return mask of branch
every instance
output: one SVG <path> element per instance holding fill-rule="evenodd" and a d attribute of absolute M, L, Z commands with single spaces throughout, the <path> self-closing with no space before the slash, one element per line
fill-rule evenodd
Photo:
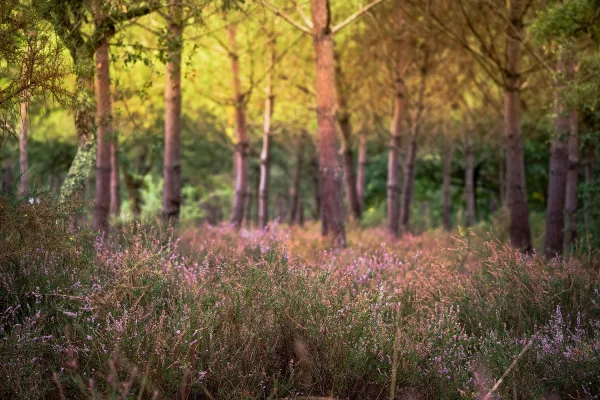
<path fill-rule="evenodd" d="M 294 27 L 298 29 L 307 34 L 312 35 L 312 30 L 308 27 L 301 24 L 295 21 L 283 11 L 264 0 L 259 1 L 267 8 L 277 16 L 281 17 L 287 22 Z"/>
<path fill-rule="evenodd" d="M 355 13 L 350 16 L 340 23 L 332 28 L 332 33 L 334 34 L 339 31 L 347 25 L 349 24 L 373 7 L 380 3 L 384 1 L 385 0 L 375 0 L 369 4 Z"/>

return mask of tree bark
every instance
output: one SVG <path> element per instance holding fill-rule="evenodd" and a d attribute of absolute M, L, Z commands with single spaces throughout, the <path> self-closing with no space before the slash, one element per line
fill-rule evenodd
<path fill-rule="evenodd" d="M 404 233 L 410 229 L 410 214 L 413 197 L 415 173 L 415 167 L 417 148 L 417 141 L 420 130 L 421 119 L 424 107 L 424 97 L 427 75 L 428 59 L 429 55 L 428 50 L 423 48 L 424 56 L 423 63 L 420 69 L 420 83 L 418 91 L 418 97 L 415 111 L 411 127 L 411 134 L 406 161 L 404 175 L 404 181 L 402 193 L 403 198 L 400 219 L 400 227 Z"/>
<path fill-rule="evenodd" d="M 322 198 L 321 215 L 323 236 L 332 235 L 334 247 L 345 247 L 346 241 L 341 183 L 342 171 L 338 155 L 338 147 L 336 131 L 335 98 L 334 46 L 330 23 L 331 19 L 329 0 L 311 0 L 313 25 L 313 36 L 316 59 L 316 82 L 317 116 L 319 139 L 319 146 Z"/>
<path fill-rule="evenodd" d="M 28 152 L 28 112 L 29 104 L 27 100 L 25 100 L 21 103 L 20 110 L 20 123 L 19 146 L 20 181 L 19 194 L 27 197 L 29 189 Z"/>
<path fill-rule="evenodd" d="M 267 226 L 269 218 L 269 192 L 270 176 L 271 154 L 271 122 L 274 109 L 273 78 L 273 68 L 271 68 L 267 74 L 266 81 L 266 91 L 265 106 L 264 123 L 262 141 L 262 147 L 260 163 L 260 175 L 258 205 L 258 212 L 259 226 L 262 230 Z M 275 38 L 271 37 L 268 44 L 269 48 L 269 61 L 271 65 L 275 65 Z"/>
<path fill-rule="evenodd" d="M 568 165 L 568 152 L 567 139 L 569 135 L 569 116 L 567 112 L 565 95 L 566 83 L 565 79 L 567 73 L 565 53 L 559 55 L 556 69 L 557 81 L 554 97 L 555 128 L 551 148 L 547 207 L 546 214 L 546 233 L 544 247 L 544 253 L 549 257 L 562 253 L 564 244 L 565 200 Z"/>
<path fill-rule="evenodd" d="M 573 110 L 569 114 L 569 127 L 568 150 L 568 168 L 566 177 L 565 222 L 564 249 L 566 249 L 574 243 L 577 235 L 577 191 L 578 181 L 579 159 L 578 130 L 578 112 Z M 569 67 L 569 69 L 573 68 L 572 60 Z"/>
<path fill-rule="evenodd" d="M 584 176 L 586 187 L 593 183 L 592 182 L 594 178 L 593 176 L 593 172 L 595 161 L 595 143 L 588 141 L 587 140 L 586 144 L 585 155 L 585 163 Z M 590 196 L 590 193 L 586 193 L 585 201 L 584 206 L 584 222 L 586 230 L 590 230 L 592 223 L 592 212 L 594 201 L 593 196 Z"/>
<path fill-rule="evenodd" d="M 367 160 L 367 138 L 364 134 L 360 136 L 358 155 L 357 178 L 356 189 L 361 216 L 364 211 L 364 201 L 365 191 L 366 177 L 365 172 Z"/>
<path fill-rule="evenodd" d="M 181 141 L 180 137 L 181 133 L 182 92 L 181 81 L 181 64 L 183 44 L 183 31 L 181 3 L 176 0 L 169 0 L 169 16 L 167 20 L 168 33 L 167 54 L 165 97 L 165 124 L 163 176 L 164 180 L 162 212 L 164 220 L 173 224 L 177 224 L 179 219 L 181 200 L 181 158 L 180 153 Z"/>
<path fill-rule="evenodd" d="M 97 121 L 98 128 L 97 133 L 96 182 L 95 202 L 93 220 L 93 228 L 102 232 L 107 232 L 109 225 L 110 189 L 111 177 L 111 146 L 112 124 L 112 108 L 110 92 L 109 53 L 109 44 L 107 36 L 102 35 L 99 39 L 95 52 L 96 72 L 96 87 Z M 97 28 L 101 25 L 103 18 L 99 10 L 102 6 L 99 0 L 96 0 L 95 9 L 95 20 Z"/>
<path fill-rule="evenodd" d="M 466 226 L 469 227 L 475 225 L 475 199 L 474 176 L 474 171 L 472 147 L 472 139 L 471 135 L 468 131 L 466 134 L 465 159 L 466 166 L 465 171 L 465 190 L 467 210 L 466 215 Z"/>
<path fill-rule="evenodd" d="M 510 214 L 510 238 L 512 246 L 524 252 L 529 252 L 531 248 L 531 238 L 525 174 L 524 154 L 521 129 L 520 89 L 521 81 L 521 56 L 522 38 L 524 34 L 522 16 L 522 0 L 510 0 L 509 5 L 509 17 L 506 32 L 506 68 L 504 72 L 504 132 L 506 147 L 506 163 L 507 193 L 508 206 Z"/>
<path fill-rule="evenodd" d="M 110 192 L 110 214 L 116 217 L 118 217 L 120 213 L 121 198 L 120 193 L 120 182 L 119 175 L 118 146 L 117 137 L 113 137 L 111 140 L 110 158 L 111 162 Z M 113 132 L 113 135 L 116 135 L 116 132 Z"/>
<path fill-rule="evenodd" d="M 234 93 L 235 115 L 235 133 L 236 139 L 234 159 L 235 178 L 234 193 L 234 197 L 230 221 L 231 225 L 237 228 L 241 227 L 244 215 L 245 199 L 247 195 L 249 145 L 246 124 L 246 106 L 245 95 L 242 91 L 241 86 L 239 61 L 237 53 L 236 33 L 237 29 L 237 25 L 233 23 L 228 26 L 228 32 L 231 55 L 230 53 Z"/>
<path fill-rule="evenodd" d="M 403 76 L 404 63 L 403 62 L 404 50 L 401 35 L 403 30 L 404 20 L 404 16 L 402 8 L 399 1 L 394 18 L 394 43 L 396 50 L 396 64 L 394 74 L 395 85 L 394 104 L 394 110 L 391 131 L 392 135 L 390 141 L 388 156 L 387 203 L 387 229 L 392 235 L 397 237 L 399 232 L 400 200 L 400 179 L 399 175 L 401 130 L 404 111 L 405 100 L 404 96 L 405 92 L 405 86 Z"/>
<path fill-rule="evenodd" d="M 451 217 L 451 177 L 454 148 L 452 141 L 450 138 L 445 137 L 443 153 L 443 185 L 442 189 L 443 195 L 442 218 L 442 223 L 445 230 L 449 232 L 452 228 Z"/>
<path fill-rule="evenodd" d="M 320 177 L 319 179 L 320 174 L 319 161 L 317 157 L 318 156 L 314 156 L 311 161 L 311 166 L 313 182 L 314 192 L 314 213 L 313 217 L 317 220 L 320 219 L 321 205 L 321 192 Z"/>
<path fill-rule="evenodd" d="M 143 184 L 143 180 L 136 177 L 125 167 L 123 171 L 124 175 L 124 181 L 131 207 L 130 211 L 134 217 L 138 217 L 140 215 L 141 207 L 141 195 L 139 190 Z"/>
<path fill-rule="evenodd" d="M 9 194 L 12 183 L 13 178 L 12 175 L 12 162 L 9 158 L 4 164 L 4 170 L 2 186 L 2 192 L 5 194 Z"/>
<path fill-rule="evenodd" d="M 300 185 L 303 161 L 304 151 L 304 145 L 305 139 L 303 134 L 298 137 L 298 142 L 296 148 L 296 166 L 292 184 L 290 188 L 290 209 L 289 216 L 288 220 L 290 225 L 295 223 L 296 221 L 299 204 L 300 189 Z"/>
<path fill-rule="evenodd" d="M 335 61 L 335 71 L 337 99 L 337 120 L 341 131 L 342 143 L 341 149 L 343 165 L 345 189 L 346 194 L 351 211 L 355 219 L 360 220 L 361 216 L 361 211 L 356 188 L 356 176 L 354 168 L 354 164 L 353 153 L 351 143 L 352 129 L 351 125 L 350 114 L 347 108 L 347 103 L 346 94 L 343 89 L 343 79 L 340 61 L 334 53 Z"/>

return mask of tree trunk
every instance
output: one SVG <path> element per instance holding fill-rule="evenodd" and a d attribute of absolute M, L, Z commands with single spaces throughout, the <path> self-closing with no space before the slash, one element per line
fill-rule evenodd
<path fill-rule="evenodd" d="M 4 170 L 2 186 L 2 192 L 5 194 L 9 194 L 10 192 L 11 187 L 13 178 L 12 173 L 12 162 L 10 159 L 4 162 Z"/>
<path fill-rule="evenodd" d="M 531 238 L 525 174 L 524 154 L 521 129 L 520 88 L 521 50 L 523 33 L 522 8 L 522 0 L 510 0 L 509 5 L 509 18 L 506 32 L 507 36 L 506 47 L 506 68 L 504 74 L 504 133 L 506 145 L 506 162 L 507 196 L 510 218 L 510 238 L 512 246 L 524 252 L 529 252 L 531 248 Z"/>
<path fill-rule="evenodd" d="M 109 46 L 108 37 L 102 35 L 99 40 L 95 53 L 96 71 L 96 87 L 97 121 L 98 128 L 97 133 L 96 185 L 94 215 L 93 216 L 93 228 L 102 232 L 107 232 L 109 225 L 110 189 L 111 177 L 111 146 L 112 124 L 112 108 L 110 92 L 109 53 Z M 102 21 L 102 17 L 96 14 L 96 26 L 98 27 Z M 97 0 L 95 13 L 99 15 L 100 2 Z"/>
<path fill-rule="evenodd" d="M 124 181 L 131 207 L 130 211 L 134 217 L 138 217 L 140 213 L 141 209 L 141 195 L 139 191 L 140 187 L 142 186 L 143 180 L 137 178 L 126 168 L 124 168 Z"/>
<path fill-rule="evenodd" d="M 475 199 L 474 176 L 473 156 L 472 149 L 472 139 L 471 135 L 468 131 L 466 135 L 465 160 L 466 164 L 465 173 L 465 190 L 467 210 L 466 215 L 466 227 L 472 227 L 475 223 Z"/>
<path fill-rule="evenodd" d="M 345 189 L 346 194 L 351 211 L 355 219 L 360 220 L 361 216 L 361 211 L 356 186 L 356 176 L 354 168 L 354 164 L 353 153 L 351 143 L 352 130 L 349 111 L 348 113 L 346 94 L 343 89 L 343 79 L 340 61 L 337 55 L 334 54 L 335 60 L 335 71 L 337 99 L 337 120 L 341 131 L 342 143 L 341 149 L 343 165 Z"/>
<path fill-rule="evenodd" d="M 314 192 L 314 213 L 313 217 L 317 220 L 320 219 L 321 205 L 321 188 L 319 176 L 320 174 L 319 162 L 317 156 L 314 156 L 311 161 L 311 166 L 313 182 Z"/>
<path fill-rule="evenodd" d="M 400 219 L 401 230 L 404 232 L 410 230 L 410 214 L 413 197 L 415 173 L 415 167 L 417 148 L 417 141 L 420 130 L 421 119 L 424 106 L 424 97 L 427 74 L 427 67 L 429 54 L 427 49 L 423 48 L 424 57 L 422 65 L 420 69 L 420 82 L 416 110 L 414 114 L 411 129 L 411 136 L 406 161 L 404 175 L 404 181 L 402 193 L 403 197 Z"/>
<path fill-rule="evenodd" d="M 356 189 L 361 216 L 364 211 L 364 203 L 365 189 L 366 179 L 365 172 L 367 160 L 367 138 L 364 134 L 360 136 L 358 156 L 357 176 Z"/>
<path fill-rule="evenodd" d="M 179 219 L 181 200 L 181 158 L 180 153 L 181 141 L 180 137 L 181 133 L 182 92 L 181 81 L 181 65 L 183 42 L 182 8 L 178 0 L 169 0 L 169 16 L 167 20 L 168 35 L 165 95 L 165 124 L 163 176 L 164 179 L 162 213 L 165 221 L 177 224 Z"/>
<path fill-rule="evenodd" d="M 264 122 L 262 142 L 262 147 L 260 163 L 260 175 L 258 205 L 258 212 L 259 226 L 262 230 L 267 226 L 269 218 L 269 214 L 268 210 L 269 202 L 270 164 L 271 166 L 271 121 L 274 110 L 273 77 L 273 67 L 267 73 L 266 82 L 266 90 L 265 107 Z M 272 66 L 275 64 L 275 37 L 269 39 L 269 61 Z"/>
<path fill-rule="evenodd" d="M 299 196 L 298 205 L 298 211 L 296 216 L 296 220 L 299 226 L 304 226 L 304 202 L 302 194 L 300 192 Z"/>
<path fill-rule="evenodd" d="M 296 221 L 299 204 L 300 189 L 300 185 L 302 168 L 304 152 L 304 144 L 305 140 L 304 135 L 300 135 L 298 139 L 298 143 L 296 149 L 296 167 L 292 184 L 290 188 L 290 209 L 289 216 L 288 220 L 290 225 Z"/>
<path fill-rule="evenodd" d="M 405 101 L 404 97 L 405 87 L 403 76 L 403 43 L 401 38 L 404 22 L 404 17 L 402 8 L 399 4 L 395 12 L 394 27 L 394 41 L 396 50 L 395 83 L 394 111 L 391 129 L 392 137 L 391 135 L 388 157 L 387 202 L 387 227 L 389 232 L 394 236 L 398 236 L 399 230 L 400 202 L 400 179 L 399 175 L 400 155 L 400 147 L 402 123 Z"/>
<path fill-rule="evenodd" d="M 74 64 L 77 65 L 76 72 L 76 93 L 73 106 L 74 122 L 78 140 L 78 148 L 61 188 L 59 197 L 61 201 L 72 197 L 76 200 L 80 200 L 89 177 L 90 171 L 96 160 L 96 139 L 94 134 L 95 126 L 95 112 L 96 104 L 94 96 L 94 51 L 85 45 L 81 45 L 72 55 Z"/>
<path fill-rule="evenodd" d="M 118 146 L 117 139 L 115 136 L 111 141 L 111 170 L 110 193 L 110 214 L 116 217 L 118 217 L 120 213 L 121 198 L 120 195 L 120 184 L 118 158 Z"/>
<path fill-rule="evenodd" d="M 452 229 L 451 216 L 451 177 L 454 148 L 451 138 L 445 138 L 445 144 L 443 152 L 443 186 L 442 190 L 443 194 L 442 219 L 442 223 L 445 230 L 449 231 Z"/>
<path fill-rule="evenodd" d="M 21 103 L 20 112 L 20 123 L 19 148 L 20 174 L 20 179 L 19 194 L 27 197 L 29 189 L 28 155 L 28 112 L 29 104 L 27 100 L 26 100 Z"/>
<path fill-rule="evenodd" d="M 333 39 L 330 24 L 331 19 L 329 0 L 311 0 L 313 24 L 314 28 L 313 35 L 316 59 L 316 78 L 317 116 L 319 139 L 319 148 L 322 196 L 321 216 L 323 236 L 332 234 L 335 247 L 345 247 L 346 241 L 341 183 L 342 172 L 338 155 L 338 147 L 336 131 L 335 100 L 335 77 Z"/>
<path fill-rule="evenodd" d="M 557 64 L 557 83 L 554 95 L 555 128 L 551 148 L 547 207 L 546 214 L 546 233 L 544 247 L 544 253 L 549 257 L 562 253 L 564 240 L 564 233 L 566 188 L 568 165 L 568 151 L 567 140 L 569 133 L 569 116 L 567 112 L 565 95 L 566 83 L 565 79 L 567 71 L 564 53 L 559 56 Z"/>
<path fill-rule="evenodd" d="M 568 168 L 566 178 L 565 223 L 564 250 L 574 243 L 577 233 L 577 191 L 578 181 L 579 159 L 578 130 L 578 115 L 577 111 L 570 111 L 569 116 L 568 160 Z M 569 69 L 573 68 L 573 64 L 571 61 Z"/>
<path fill-rule="evenodd" d="M 234 94 L 235 114 L 235 133 L 236 139 L 234 159 L 235 178 L 234 195 L 232 210 L 230 218 L 230 222 L 234 227 L 239 228 L 242 224 L 244 215 L 245 199 L 247 195 L 249 143 L 247 133 L 245 112 L 246 108 L 245 95 L 242 91 L 241 86 L 239 58 L 238 60 L 236 37 L 237 25 L 233 23 L 228 26 L 229 41 L 231 53 L 230 55 Z"/>

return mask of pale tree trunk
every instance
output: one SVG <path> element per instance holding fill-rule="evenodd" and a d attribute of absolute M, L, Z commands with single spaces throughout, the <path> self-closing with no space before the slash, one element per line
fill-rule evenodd
<path fill-rule="evenodd" d="M 595 142 L 586 141 L 585 159 L 585 163 L 584 176 L 586 186 L 592 184 L 593 178 L 593 170 L 595 162 Z M 592 212 L 594 200 L 592 196 L 588 193 L 586 193 L 585 201 L 584 206 L 584 223 L 587 231 L 591 228 L 592 220 Z"/>
<path fill-rule="evenodd" d="M 183 31 L 181 3 L 176 0 L 169 0 L 169 16 L 167 21 L 168 31 L 168 46 L 166 72 L 165 99 L 165 124 L 163 174 L 164 179 L 162 213 L 165 221 L 177 224 L 179 219 L 181 200 L 181 138 L 182 89 L 181 84 L 181 65 L 183 42 Z"/>
<path fill-rule="evenodd" d="M 92 167 L 96 160 L 96 139 L 94 134 L 95 126 L 95 113 L 96 105 L 94 95 L 94 52 L 85 44 L 76 49 L 72 55 L 74 64 L 77 65 L 76 74 L 76 93 L 73 106 L 74 122 L 78 140 L 77 152 L 72 162 L 66 177 L 60 189 L 60 199 L 65 200 L 69 198 L 76 200 L 81 200 Z M 73 221 L 73 226 L 78 222 Z"/>
<path fill-rule="evenodd" d="M 564 234 L 566 188 L 568 165 L 568 150 L 567 141 L 569 134 L 569 116 L 566 109 L 565 98 L 566 80 L 568 73 L 566 66 L 567 61 L 564 53 L 559 56 L 556 70 L 558 77 L 554 98 L 555 127 L 551 147 L 546 217 L 546 233 L 544 247 L 544 253 L 550 257 L 563 252 Z"/>
<path fill-rule="evenodd" d="M 403 11 L 399 1 L 394 18 L 394 42 L 396 50 L 396 64 L 394 74 L 395 85 L 394 102 L 394 110 L 391 131 L 392 135 L 390 140 L 390 144 L 388 156 L 387 185 L 387 226 L 388 230 L 392 235 L 397 236 L 399 232 L 400 200 L 400 179 L 399 175 L 400 155 L 400 146 L 402 123 L 405 101 L 404 95 L 405 91 L 405 86 L 403 76 L 403 64 L 404 50 L 401 35 L 403 30 L 404 20 Z"/>
<path fill-rule="evenodd" d="M 320 219 L 321 207 L 321 192 L 320 177 L 319 179 L 320 174 L 319 161 L 317 157 L 318 156 L 314 156 L 311 161 L 311 166 L 313 182 L 314 192 L 314 207 L 315 211 L 313 216 L 316 220 Z"/>
<path fill-rule="evenodd" d="M 506 145 L 506 163 L 507 197 L 510 216 L 510 240 L 513 247 L 528 253 L 531 249 L 531 238 L 525 176 L 525 169 L 524 154 L 521 127 L 520 91 L 521 79 L 521 55 L 522 39 L 524 34 L 522 16 L 522 0 L 510 0 L 509 5 L 509 18 L 506 32 L 507 36 L 506 45 L 506 68 L 504 74 L 504 133 Z"/>
<path fill-rule="evenodd" d="M 367 160 L 367 138 L 364 134 L 360 136 L 358 155 L 357 178 L 356 189 L 361 215 L 364 211 L 364 201 L 365 191 L 366 177 L 365 172 Z"/>
<path fill-rule="evenodd" d="M 316 59 L 316 78 L 317 116 L 319 140 L 319 148 L 322 196 L 321 215 L 323 235 L 333 235 L 334 247 L 345 247 L 346 243 L 343 203 L 341 186 L 342 172 L 338 155 L 338 147 L 336 131 L 335 100 L 335 79 L 333 39 L 330 24 L 331 17 L 328 0 L 311 0 L 313 25 L 313 35 Z"/>
<path fill-rule="evenodd" d="M 289 219 L 288 217 L 289 224 L 293 224 L 296 221 L 299 204 L 300 188 L 301 175 L 303 162 L 304 152 L 304 141 L 305 143 L 304 135 L 299 135 L 298 142 L 296 148 L 296 166 L 293 179 L 292 184 L 290 188 L 290 206 Z"/>
<path fill-rule="evenodd" d="M 230 55 L 234 94 L 235 114 L 235 136 L 236 138 L 234 160 L 234 175 L 235 179 L 233 204 L 230 219 L 230 223 L 235 227 L 239 228 L 242 224 L 244 215 L 245 199 L 247 195 L 248 166 L 249 145 L 246 124 L 246 107 L 245 96 L 241 89 L 240 68 L 237 52 L 236 34 L 237 28 L 237 24 L 230 24 L 228 28 L 228 32 L 230 48 L 232 52 Z"/>
<path fill-rule="evenodd" d="M 93 220 L 93 228 L 102 232 L 106 232 L 109 227 L 110 190 L 111 176 L 111 146 L 112 124 L 112 108 L 110 92 L 109 53 L 109 44 L 107 36 L 102 36 L 99 40 L 95 53 L 96 71 L 96 92 L 97 114 L 97 140 L 96 173 L 96 181 L 95 202 Z M 102 22 L 102 18 L 98 9 L 102 7 L 98 0 L 95 7 L 97 28 Z"/>
<path fill-rule="evenodd" d="M 426 83 L 428 58 L 429 54 L 427 49 L 424 48 L 424 57 L 423 64 L 420 70 L 420 82 L 416 107 L 413 117 L 411 127 L 411 134 L 406 161 L 404 173 L 404 182 L 402 192 L 402 205 L 400 219 L 400 227 L 403 232 L 410 230 L 410 214 L 413 197 L 415 173 L 415 168 L 417 148 L 417 142 L 420 129 L 421 119 L 424 107 L 424 96 Z"/>
<path fill-rule="evenodd" d="M 273 78 L 273 67 L 267 73 L 266 82 L 266 91 L 265 106 L 264 123 L 262 141 L 262 149 L 260 159 L 260 175 L 258 201 L 258 212 L 259 226 L 262 230 L 267 226 L 269 218 L 269 210 L 268 212 L 269 200 L 270 168 L 271 162 L 271 143 L 272 139 L 271 126 L 271 122 L 274 109 Z M 269 61 L 272 66 L 275 64 L 275 37 L 269 39 Z"/>
<path fill-rule="evenodd" d="M 451 218 L 451 177 L 454 148 L 451 138 L 446 137 L 444 140 L 443 159 L 443 183 L 442 190 L 443 194 L 442 217 L 442 223 L 445 230 L 449 231 L 452 229 Z"/>
<path fill-rule="evenodd" d="M 466 213 L 466 226 L 471 228 L 475 223 L 475 199 L 474 176 L 473 154 L 472 149 L 472 138 L 470 132 L 466 132 L 465 161 L 466 166 L 465 171 L 465 186 L 466 204 L 467 208 Z"/>
<path fill-rule="evenodd" d="M 29 104 L 27 100 L 26 100 L 21 103 L 20 110 L 20 126 L 19 143 L 20 179 L 19 194 L 26 196 L 28 195 L 29 187 L 28 157 L 28 112 Z"/>
<path fill-rule="evenodd" d="M 568 150 L 568 169 L 566 179 L 565 218 L 565 223 L 564 248 L 566 249 L 574 243 L 577 233 L 577 191 L 578 181 L 579 159 L 578 130 L 578 114 L 576 110 L 569 113 L 569 127 Z M 572 62 L 570 68 L 573 67 Z"/>
<path fill-rule="evenodd" d="M 342 80 L 343 80 L 340 61 L 334 53 L 335 61 L 335 71 L 337 99 L 337 120 L 341 131 L 342 143 L 341 150 L 344 175 L 345 191 L 352 214 L 356 220 L 360 220 L 361 216 L 361 211 L 356 188 L 356 175 L 354 169 L 353 153 L 351 143 L 352 130 L 349 112 L 347 108 L 346 93 L 344 93 Z"/>

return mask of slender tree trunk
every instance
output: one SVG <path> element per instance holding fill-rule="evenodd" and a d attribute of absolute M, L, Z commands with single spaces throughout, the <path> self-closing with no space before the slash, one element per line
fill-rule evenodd
<path fill-rule="evenodd" d="M 504 169 L 505 165 L 505 150 L 502 145 L 498 150 L 499 157 L 498 160 L 498 169 L 499 189 L 500 203 L 501 207 L 506 206 L 507 202 L 506 189 L 505 184 L 506 186 L 506 178 Z"/>
<path fill-rule="evenodd" d="M 338 147 L 336 131 L 335 96 L 334 44 L 330 24 L 331 19 L 329 0 L 311 0 L 313 24 L 314 28 L 313 35 L 316 58 L 317 117 L 319 138 L 319 148 L 322 196 L 321 216 L 322 222 L 322 235 L 333 235 L 334 247 L 345 247 L 346 241 L 343 204 L 341 186 L 342 172 L 338 155 Z"/>
<path fill-rule="evenodd" d="M 504 98 L 504 133 L 506 145 L 506 163 L 507 197 L 510 214 L 510 238 L 512 246 L 524 252 L 529 252 L 531 248 L 531 238 L 525 174 L 524 154 L 521 129 L 520 89 L 521 81 L 521 52 L 523 32 L 522 9 L 522 0 L 510 0 L 509 5 L 509 18 L 507 26 L 506 59 Z"/>
<path fill-rule="evenodd" d="M 111 177 L 111 146 L 112 124 L 112 108 L 110 92 L 109 53 L 109 46 L 108 37 L 102 35 L 98 43 L 95 54 L 96 70 L 96 86 L 97 122 L 98 126 L 97 135 L 96 180 L 95 203 L 93 219 L 93 226 L 95 230 L 106 232 L 109 226 L 110 189 Z M 99 0 L 96 0 L 96 26 L 98 27 L 102 22 L 99 9 L 102 7 Z"/>
<path fill-rule="evenodd" d="M 304 198 L 301 192 L 300 194 L 299 192 L 298 209 L 296 217 L 296 220 L 299 226 L 304 226 Z"/>
<path fill-rule="evenodd" d="M 266 81 L 266 88 L 265 109 L 262 146 L 260 165 L 260 175 L 258 205 L 258 212 L 259 226 L 262 230 L 268 225 L 269 215 L 268 209 L 269 201 L 270 167 L 271 161 L 271 121 L 274 110 L 273 77 L 273 68 L 271 68 L 267 74 Z M 269 63 L 274 66 L 275 62 L 275 38 L 271 37 L 268 44 L 269 48 Z"/>
<path fill-rule="evenodd" d="M 405 100 L 404 96 L 405 92 L 405 86 L 403 76 L 403 72 L 404 68 L 403 64 L 404 50 L 401 35 L 403 30 L 404 20 L 403 11 L 399 1 L 394 18 L 394 40 L 396 51 L 395 81 L 394 106 L 394 110 L 391 131 L 392 135 L 390 141 L 388 156 L 387 199 L 387 227 L 389 232 L 394 236 L 398 236 L 399 230 L 400 202 L 400 179 L 399 175 L 401 130 L 404 111 Z"/>
<path fill-rule="evenodd" d="M 343 89 L 343 79 L 340 61 L 334 53 L 335 61 L 335 71 L 337 99 L 337 120 L 341 131 L 342 143 L 341 150 L 344 175 L 345 191 L 352 214 L 356 220 L 360 220 L 361 216 L 361 211 L 356 188 L 356 176 L 354 168 L 354 160 L 351 142 L 352 130 L 350 116 L 347 106 L 346 94 Z"/>
<path fill-rule="evenodd" d="M 142 180 L 138 179 L 126 168 L 124 168 L 123 173 L 124 177 L 124 181 L 131 207 L 130 211 L 134 217 L 138 217 L 140 213 L 141 209 L 141 196 L 139 190 L 142 185 Z"/>
<path fill-rule="evenodd" d="M 291 187 L 290 188 L 290 211 L 288 220 L 290 225 L 296 221 L 299 204 L 300 189 L 300 185 L 303 162 L 304 150 L 304 141 L 305 143 L 304 135 L 300 135 L 298 138 L 298 143 L 296 147 L 296 167 Z"/>
<path fill-rule="evenodd" d="M 569 134 L 569 116 L 567 112 L 565 94 L 567 72 L 565 54 L 559 56 L 556 70 L 558 76 L 554 97 L 555 128 L 551 148 L 549 171 L 549 180 L 546 216 L 546 233 L 544 247 L 544 253 L 550 257 L 562 253 L 564 240 L 565 204 L 565 199 L 568 165 L 568 150 L 567 141 Z"/>
<path fill-rule="evenodd" d="M 365 172 L 367 160 L 367 138 L 364 134 L 360 136 L 358 156 L 357 176 L 356 189 L 361 215 L 364 211 L 364 201 L 365 191 L 366 177 Z"/>
<path fill-rule="evenodd" d="M 13 176 L 12 178 L 12 162 L 10 159 L 5 162 L 2 186 L 2 190 L 4 194 L 8 194 L 10 192 L 10 188 L 12 183 Z"/>
<path fill-rule="evenodd" d="M 413 197 L 415 173 L 415 168 L 417 148 L 417 142 L 420 129 L 421 119 L 424 107 L 424 97 L 427 74 L 428 59 L 429 55 L 428 51 L 425 47 L 423 50 L 424 54 L 423 64 L 420 70 L 420 81 L 417 104 L 412 123 L 411 130 L 411 136 L 407 154 L 404 175 L 404 181 L 402 193 L 403 197 L 400 219 L 401 231 L 408 231 L 410 228 L 410 214 Z"/>
<path fill-rule="evenodd" d="M 443 186 L 442 190 L 443 194 L 442 219 L 442 223 L 445 230 L 449 231 L 452 229 L 451 216 L 451 177 L 454 148 L 451 138 L 445 138 L 445 144 L 443 152 Z"/>
<path fill-rule="evenodd" d="M 75 129 L 78 137 L 78 148 L 61 188 L 59 197 L 62 201 L 73 196 L 75 200 L 80 200 L 84 192 L 92 167 L 96 161 L 96 141 L 95 132 L 96 128 L 95 123 L 96 102 L 94 96 L 94 51 L 85 44 L 76 49 L 72 56 L 74 64 L 77 65 L 76 74 L 76 95 L 74 99 L 73 109 Z"/>
<path fill-rule="evenodd" d="M 111 141 L 111 169 L 110 192 L 110 214 L 116 217 L 118 217 L 120 213 L 121 198 L 120 193 L 120 179 L 119 174 L 118 151 L 118 145 L 117 138 L 113 137 Z"/>
<path fill-rule="evenodd" d="M 249 145 L 246 124 L 246 107 L 245 96 L 241 88 L 239 58 L 238 60 L 236 37 L 237 25 L 233 23 L 229 25 L 228 30 L 231 54 L 231 66 L 233 81 L 235 112 L 235 131 L 236 139 L 234 160 L 235 176 L 234 198 L 230 221 L 233 226 L 239 228 L 243 221 L 245 201 L 247 193 Z"/>
<path fill-rule="evenodd" d="M 593 170 L 595 162 L 595 143 L 589 141 L 586 143 L 585 156 L 585 162 L 584 177 L 586 186 L 591 185 L 594 178 L 593 175 Z M 584 206 L 584 223 L 587 231 L 591 228 L 592 222 L 592 212 L 594 200 L 592 195 L 591 197 L 589 193 L 586 193 L 585 201 Z"/>
<path fill-rule="evenodd" d="M 314 209 L 315 211 L 313 216 L 316 220 L 320 219 L 321 205 L 321 195 L 320 174 L 319 161 L 317 157 L 318 156 L 314 156 L 311 161 L 311 166 L 313 182 L 314 192 Z"/>
<path fill-rule="evenodd" d="M 181 137 L 182 90 L 181 73 L 181 64 L 183 44 L 182 4 L 177 0 L 169 0 L 169 16 L 167 20 L 168 34 L 167 55 L 165 95 L 165 123 L 163 177 L 164 179 L 162 213 L 165 221 L 177 224 L 179 219 L 181 202 Z"/>
<path fill-rule="evenodd" d="M 27 100 L 26 100 L 21 103 L 20 112 L 20 124 L 19 147 L 20 174 L 20 181 L 19 194 L 27 197 L 29 189 L 28 154 L 28 112 L 29 104 Z"/>
<path fill-rule="evenodd" d="M 574 243 L 577 235 L 577 191 L 578 181 L 579 159 L 578 130 L 578 114 L 576 110 L 569 113 L 569 127 L 568 150 L 568 168 L 566 177 L 565 224 L 564 248 L 566 249 Z M 569 68 L 573 68 L 572 61 Z"/>
<path fill-rule="evenodd" d="M 473 151 L 472 153 L 472 139 L 471 135 L 468 131 L 466 134 L 465 159 L 466 166 L 465 171 L 465 190 L 467 210 L 466 215 L 467 219 L 466 224 L 467 228 L 475 225 L 475 201 L 474 178 Z"/>

